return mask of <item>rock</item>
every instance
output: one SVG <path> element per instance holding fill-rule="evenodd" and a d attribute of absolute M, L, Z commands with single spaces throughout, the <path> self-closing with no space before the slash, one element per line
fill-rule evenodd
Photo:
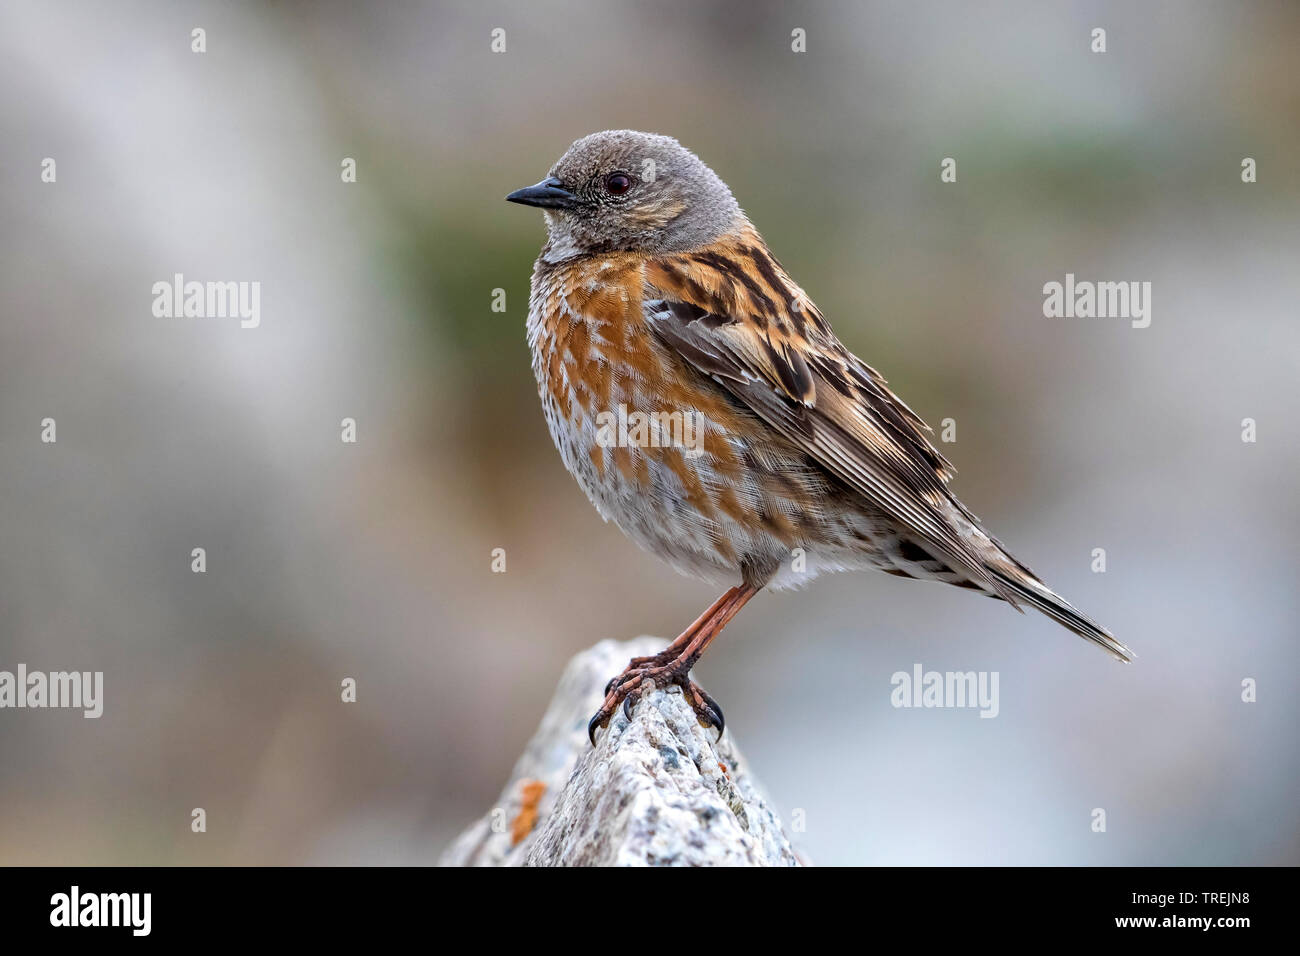
<path fill-rule="evenodd" d="M 676 687 L 654 690 L 636 705 L 630 724 L 619 712 L 598 735 L 595 749 L 588 742 L 586 724 L 601 702 L 605 685 L 634 656 L 651 655 L 666 646 L 661 639 L 643 637 L 629 642 L 604 641 L 571 659 L 538 729 L 514 769 L 496 807 L 469 828 L 444 853 L 439 863 L 449 866 L 664 865 L 800 865 L 778 819 L 747 770 L 728 729 L 720 741 L 715 729 L 702 727 Z"/>

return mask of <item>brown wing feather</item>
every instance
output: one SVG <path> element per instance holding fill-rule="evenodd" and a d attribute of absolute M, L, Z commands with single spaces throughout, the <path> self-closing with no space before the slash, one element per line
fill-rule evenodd
<path fill-rule="evenodd" d="M 646 270 L 645 312 L 654 331 L 700 371 L 713 377 L 781 434 L 954 565 L 1016 607 L 1025 597 L 993 570 L 952 519 L 953 509 L 968 515 L 945 487 L 954 470 L 926 436 L 929 427 L 885 386 L 885 380 L 844 348 L 806 294 L 791 280 L 750 227 L 702 252 L 674 254 L 650 261 Z"/>

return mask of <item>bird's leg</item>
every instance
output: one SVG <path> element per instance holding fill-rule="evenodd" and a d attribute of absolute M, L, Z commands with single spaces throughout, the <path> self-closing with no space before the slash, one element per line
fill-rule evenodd
<path fill-rule="evenodd" d="M 689 672 L 709 644 L 759 589 L 749 584 L 742 584 L 729 589 L 660 654 L 649 657 L 633 658 L 626 670 L 607 685 L 605 700 L 590 722 L 588 729 L 593 746 L 596 727 L 605 726 L 621 702 L 629 720 L 632 705 L 651 687 L 675 683 L 682 687 L 683 694 L 703 724 L 716 726 L 721 734 L 725 722 L 720 707 L 689 678 Z"/>
<path fill-rule="evenodd" d="M 687 629 L 659 653 L 649 656 L 632 658 L 624 673 L 648 664 L 662 665 L 674 659 L 690 642 L 707 622 L 732 595 L 733 588 L 725 592 L 708 607 Z M 625 676 L 621 674 L 611 679 L 605 689 L 606 695 Z"/>

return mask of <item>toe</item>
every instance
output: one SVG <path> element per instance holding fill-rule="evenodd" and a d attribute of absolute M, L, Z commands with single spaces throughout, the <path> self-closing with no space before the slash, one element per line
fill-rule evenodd
<path fill-rule="evenodd" d="M 692 707 L 701 725 L 716 727 L 720 737 L 725 728 L 725 719 L 721 708 L 714 699 L 693 682 L 688 680 L 682 686 L 684 695 Z"/>

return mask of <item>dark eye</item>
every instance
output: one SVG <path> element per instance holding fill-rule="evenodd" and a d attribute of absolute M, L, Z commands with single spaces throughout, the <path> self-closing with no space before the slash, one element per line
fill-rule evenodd
<path fill-rule="evenodd" d="M 605 180 L 605 187 L 608 192 L 614 195 L 621 195 L 625 193 L 630 189 L 632 182 L 629 176 L 620 172 L 616 172 L 607 176 Z"/>

